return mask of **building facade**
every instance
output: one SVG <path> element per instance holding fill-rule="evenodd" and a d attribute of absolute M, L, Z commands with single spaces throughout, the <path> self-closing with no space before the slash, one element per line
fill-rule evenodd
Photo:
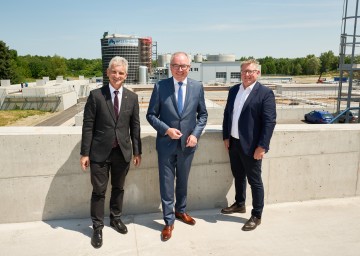
<path fill-rule="evenodd" d="M 126 58 L 129 64 L 127 82 L 132 83 L 138 83 L 139 79 L 139 71 L 141 67 L 146 67 L 148 73 L 152 72 L 152 37 L 139 37 L 130 35 L 110 34 L 105 32 L 101 41 L 102 61 L 103 79 L 103 83 L 106 84 L 109 82 L 108 78 L 106 74 L 106 70 L 111 59 L 115 56 L 120 56 Z"/>
<path fill-rule="evenodd" d="M 198 62 L 192 62 L 189 74 L 189 77 L 202 82 L 206 84 L 226 84 L 239 83 L 241 80 L 240 70 L 240 66 L 241 62 L 239 61 L 226 62 L 218 61 L 205 61 L 200 63 Z"/>

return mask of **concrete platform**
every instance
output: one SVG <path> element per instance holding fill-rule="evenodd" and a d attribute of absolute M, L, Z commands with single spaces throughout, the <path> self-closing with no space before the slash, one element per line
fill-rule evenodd
<path fill-rule="evenodd" d="M 110 228 L 106 218 L 106 225 L 103 231 L 104 243 L 100 249 L 94 249 L 89 242 L 92 232 L 90 219 L 74 219 L 39 222 L 0 224 L 0 233 L 1 255 L 22 256 L 33 256 L 50 255 L 54 256 L 77 255 L 169 255 L 173 256 L 202 255 L 251 255 L 302 256 L 307 255 L 326 256 L 333 255 L 352 256 L 359 255 L 360 249 L 360 196 L 352 198 L 328 199 L 302 202 L 265 205 L 262 223 L 255 231 L 245 232 L 240 229 L 249 216 L 251 207 L 247 207 L 248 214 L 221 215 L 219 209 L 215 209 L 189 212 L 197 221 L 196 226 L 189 226 L 176 220 L 172 238 L 166 242 L 160 241 L 160 232 L 163 228 L 162 213 L 124 216 L 123 220 L 128 226 L 129 233 L 123 236 Z"/>

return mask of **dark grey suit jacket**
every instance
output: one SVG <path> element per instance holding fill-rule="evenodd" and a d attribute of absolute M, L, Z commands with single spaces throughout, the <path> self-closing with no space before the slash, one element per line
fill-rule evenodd
<path fill-rule="evenodd" d="M 142 152 L 140 133 L 139 106 L 138 95 L 123 87 L 123 91 L 120 110 L 118 121 L 116 119 L 113 104 L 111 98 L 109 86 L 106 85 L 101 88 L 91 91 L 85 106 L 82 132 L 81 155 L 85 156 L 89 156 L 91 161 L 102 162 L 106 160 L 110 153 L 116 136 L 121 150 L 124 156 L 126 162 L 130 162 L 132 155 L 140 155 Z"/>
<path fill-rule="evenodd" d="M 186 147 L 186 140 L 191 133 L 199 140 L 201 134 L 206 125 L 208 113 L 207 113 L 204 96 L 203 84 L 189 78 L 187 79 L 186 94 L 183 111 L 181 115 L 178 113 L 173 78 L 167 78 L 169 79 L 162 80 L 155 84 L 149 104 L 148 111 L 146 116 L 149 123 L 154 127 L 157 132 L 156 147 L 158 153 L 167 155 L 170 152 L 174 152 L 174 150 L 177 146 L 178 140 L 172 140 L 169 136 L 165 135 L 166 131 L 170 128 L 176 128 L 182 132 L 181 143 L 182 150 L 186 153 L 191 153 L 195 151 L 197 147 Z"/>

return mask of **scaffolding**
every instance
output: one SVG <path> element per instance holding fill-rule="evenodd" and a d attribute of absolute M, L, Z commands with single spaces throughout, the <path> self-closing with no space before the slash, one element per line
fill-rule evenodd
<path fill-rule="evenodd" d="M 359 18 L 359 0 L 344 0 L 343 8 L 343 12 L 341 32 L 340 40 L 339 67 L 340 74 L 339 83 L 337 105 L 337 111 L 339 112 L 341 109 L 341 103 L 346 101 L 346 107 L 349 108 L 357 104 L 360 108 L 360 95 L 354 95 L 353 90 L 354 86 L 360 82 L 358 80 L 354 79 L 355 73 L 360 71 L 360 64 L 355 62 L 359 62 L 359 48 L 360 40 L 359 42 L 360 35 L 357 29 L 357 25 Z M 343 91 L 343 85 L 345 76 L 348 76 L 348 88 Z"/>
<path fill-rule="evenodd" d="M 152 73 L 152 39 L 151 37 L 147 37 L 145 38 L 141 38 L 139 39 L 140 51 L 140 64 L 141 66 L 145 66 L 147 67 L 148 73 Z"/>

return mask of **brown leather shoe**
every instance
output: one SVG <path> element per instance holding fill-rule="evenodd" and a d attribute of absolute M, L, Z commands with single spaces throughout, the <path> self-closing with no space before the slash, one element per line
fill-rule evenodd
<path fill-rule="evenodd" d="M 249 231 L 254 230 L 257 226 L 261 224 L 261 219 L 258 218 L 254 216 L 250 216 L 252 217 L 246 222 L 242 228 L 243 231 Z"/>
<path fill-rule="evenodd" d="M 223 208 L 221 211 L 221 213 L 225 214 L 240 213 L 245 213 L 246 211 L 246 209 L 245 205 L 241 205 L 236 202 L 235 203 L 228 207 Z"/>
<path fill-rule="evenodd" d="M 161 237 L 162 241 L 166 241 L 170 239 L 172 234 L 172 230 L 174 229 L 174 225 L 165 225 L 164 229 L 162 230 Z"/>
<path fill-rule="evenodd" d="M 186 213 L 183 213 L 175 212 L 175 216 L 176 218 L 181 220 L 185 223 L 191 225 L 195 225 L 196 223 L 196 222 L 191 216 Z"/>

